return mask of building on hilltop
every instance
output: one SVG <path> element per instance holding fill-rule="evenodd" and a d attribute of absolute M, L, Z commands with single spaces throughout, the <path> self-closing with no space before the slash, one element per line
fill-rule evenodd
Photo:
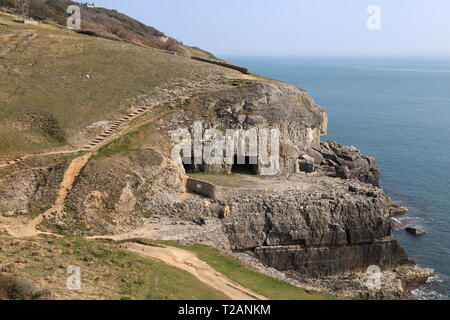
<path fill-rule="evenodd" d="M 82 5 L 88 8 L 95 8 L 95 3 L 89 3 L 85 2 L 87 3 L 82 3 Z"/>

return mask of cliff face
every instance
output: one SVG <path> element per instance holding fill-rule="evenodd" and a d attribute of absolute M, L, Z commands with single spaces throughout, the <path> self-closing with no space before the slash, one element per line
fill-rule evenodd
<path fill-rule="evenodd" d="M 279 128 L 281 133 L 281 147 L 279 177 L 256 181 L 252 187 L 237 184 L 231 188 L 216 187 L 214 200 L 207 205 L 203 202 L 193 200 L 185 204 L 163 205 L 153 203 L 146 208 L 166 214 L 190 219 L 208 216 L 214 217 L 222 216 L 226 234 L 229 240 L 230 250 L 250 252 L 266 265 L 285 271 L 295 271 L 305 277 L 329 276 L 349 272 L 363 272 L 372 264 L 382 268 L 412 263 L 392 235 L 391 215 L 393 204 L 389 197 L 378 187 L 380 172 L 374 159 L 360 153 L 356 148 L 343 146 L 332 141 L 321 143 L 319 138 L 326 133 L 328 119 L 323 108 L 317 106 L 304 90 L 280 82 L 258 81 L 234 83 L 232 88 L 223 89 L 217 92 L 200 95 L 188 103 L 189 108 L 164 122 L 168 126 L 178 123 L 188 128 L 192 126 L 192 120 L 199 120 L 192 110 L 203 110 L 204 126 L 222 129 L 231 128 L 247 129 L 252 128 Z M 231 166 L 218 166 L 198 165 L 195 171 L 201 172 L 231 173 Z M 198 183 L 194 182 L 192 191 L 196 191 Z M 283 177 L 290 174 L 289 180 Z M 224 178 L 225 185 L 230 183 Z"/>
<path fill-rule="evenodd" d="M 227 82 L 221 90 L 200 94 L 188 102 L 180 113 L 166 120 L 165 126 L 174 128 L 179 127 L 185 127 L 192 131 L 193 125 L 193 120 L 202 121 L 204 129 L 215 128 L 225 133 L 227 129 L 241 130 L 258 129 L 280 129 L 280 162 L 277 166 L 276 174 L 286 173 L 291 174 L 295 173 L 299 158 L 309 150 L 314 152 L 311 148 L 320 149 L 320 137 L 326 134 L 328 121 L 327 115 L 324 109 L 316 104 L 306 91 L 285 83 L 274 81 L 269 81 L 252 79 L 248 81 L 243 80 Z M 194 172 L 221 173 L 231 173 L 232 166 L 225 163 L 221 165 L 209 165 L 204 163 L 195 167 Z M 264 165 L 259 160 L 254 171 L 262 175 Z M 204 140 L 204 147 L 208 147 L 209 141 Z M 248 149 L 246 155 L 250 156 Z"/>
<path fill-rule="evenodd" d="M 355 147 L 346 147 L 333 142 L 320 143 L 320 137 L 326 133 L 328 119 L 323 108 L 317 106 L 305 91 L 283 83 L 258 79 L 227 80 L 178 102 L 160 105 L 154 112 L 152 126 L 143 126 L 116 143 L 99 150 L 81 172 L 65 202 L 62 214 L 47 220 L 40 228 L 57 233 L 81 235 L 116 234 L 129 231 L 141 226 L 150 217 L 160 216 L 177 221 L 204 218 L 214 224 L 214 237 L 207 229 L 183 233 L 172 231 L 169 238 L 190 242 L 204 239 L 228 251 L 249 252 L 266 265 L 284 271 L 291 271 L 302 277 L 332 276 L 352 272 L 363 272 L 371 265 L 387 268 L 412 263 L 392 236 L 391 212 L 393 204 L 387 195 L 378 187 L 379 171 L 373 158 L 363 155 Z M 230 129 L 279 128 L 281 133 L 280 164 L 277 176 L 264 178 L 253 176 L 249 185 L 244 183 L 244 175 L 222 175 L 225 185 L 217 198 L 209 199 L 191 195 L 187 199 L 181 196 L 185 190 L 187 177 L 183 167 L 171 161 L 170 132 L 179 127 L 192 128 L 193 121 L 202 120 L 204 128 Z M 44 200 L 52 201 L 66 164 L 62 162 L 45 169 L 18 170 L 2 178 L 0 183 L 7 192 L 0 192 L 0 204 L 9 211 L 19 209 L 31 214 L 34 203 L 39 199 L 40 207 L 44 207 Z M 225 164 L 216 166 L 201 165 L 196 168 L 207 179 L 210 172 L 231 172 L 231 166 Z M 226 239 L 217 244 L 211 238 Z M 230 187 L 227 179 L 234 179 L 234 185 Z M 13 182 L 14 188 L 6 187 Z"/>
<path fill-rule="evenodd" d="M 57 192 L 62 179 L 63 174 L 67 165 L 66 161 L 61 163 L 47 166 L 42 168 L 22 170 L 5 176 L 0 179 L 0 215 L 11 216 L 16 214 L 27 215 L 34 215 L 39 213 L 49 206 L 50 203 L 54 202 L 57 196 Z"/>
<path fill-rule="evenodd" d="M 378 188 L 380 173 L 374 158 L 362 154 L 354 147 L 343 146 L 332 141 L 321 143 L 319 138 L 326 133 L 328 120 L 324 109 L 316 105 L 305 91 L 280 82 L 254 81 L 237 85 L 233 88 L 201 96 L 190 102 L 200 109 L 212 113 L 213 117 L 202 116 L 202 120 L 207 121 L 205 127 L 224 128 L 279 128 L 281 133 L 280 164 L 278 173 L 289 178 L 266 178 L 265 182 L 257 180 L 252 188 L 237 185 L 232 188 L 216 188 L 215 195 L 216 202 L 209 205 L 207 211 L 197 209 L 203 205 L 192 202 L 188 207 L 176 206 L 163 207 L 172 215 L 192 218 L 208 215 L 216 216 L 221 211 L 231 250 L 250 252 L 266 265 L 285 271 L 295 271 L 305 277 L 329 276 L 349 272 L 364 272 L 371 264 L 383 268 L 412 263 L 392 235 L 391 213 L 394 205 L 388 196 Z M 196 172 L 231 172 L 231 166 L 213 166 L 203 165 L 196 168 Z M 193 117 L 186 113 L 182 124 L 188 127 Z"/>
<path fill-rule="evenodd" d="M 231 245 L 234 250 L 252 251 L 256 257 L 266 264 L 280 270 L 294 270 L 305 276 L 322 276 L 340 274 L 351 271 L 364 271 L 370 264 L 385 267 L 410 263 L 404 251 L 393 238 L 390 213 L 391 200 L 379 189 L 355 181 L 349 182 L 315 177 L 300 179 L 292 184 L 292 188 L 305 189 L 279 192 L 264 193 L 225 200 L 224 202 L 230 209 L 230 215 L 224 220 Z"/>

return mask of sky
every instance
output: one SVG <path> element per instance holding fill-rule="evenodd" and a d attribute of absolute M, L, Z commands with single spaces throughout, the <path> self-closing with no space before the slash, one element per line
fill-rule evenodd
<path fill-rule="evenodd" d="M 269 56 L 273 55 L 380 56 L 412 55 L 417 56 L 450 56 L 450 0 L 229 0 L 223 1 L 211 0 L 94 0 L 97 6 L 118 10 L 189 45 L 195 45 L 219 55 L 248 55 Z M 368 11 L 369 6 L 377 5 L 377 11 Z"/>

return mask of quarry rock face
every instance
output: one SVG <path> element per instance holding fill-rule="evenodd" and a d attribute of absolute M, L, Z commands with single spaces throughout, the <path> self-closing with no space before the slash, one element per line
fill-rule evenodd
<path fill-rule="evenodd" d="M 199 109 L 217 115 L 211 118 L 203 117 L 204 127 L 224 129 L 280 128 L 280 157 L 279 178 L 276 186 L 268 181 L 265 187 L 262 182 L 256 182 L 254 187 L 223 188 L 216 185 L 213 198 L 206 192 L 192 191 L 213 199 L 208 205 L 194 199 L 181 204 L 159 204 L 153 201 L 148 207 L 151 211 L 160 211 L 163 215 L 183 217 L 187 219 L 216 216 L 222 219 L 230 245 L 230 250 L 250 252 L 264 264 L 285 271 L 296 271 L 306 277 L 326 276 L 355 271 L 364 272 L 370 264 L 382 267 L 412 263 L 392 235 L 391 213 L 396 209 L 389 197 L 378 187 L 380 172 L 374 159 L 360 153 L 356 148 L 344 146 L 332 141 L 321 143 L 320 137 L 327 132 L 328 119 L 324 109 L 318 106 L 305 91 L 280 82 L 250 81 L 233 85 L 229 88 L 199 96 L 194 103 Z M 231 173 L 231 166 L 212 166 L 203 165 L 197 167 L 197 172 L 216 173 Z M 192 115 L 176 115 L 169 123 L 181 122 L 188 128 L 192 122 Z M 285 175 L 296 176 L 286 180 Z M 199 186 L 198 180 L 192 185 Z M 205 187 L 211 184 L 205 183 L 201 187 Z"/>
<path fill-rule="evenodd" d="M 392 226 L 390 216 L 391 200 L 380 189 L 354 181 L 350 183 L 337 183 L 336 178 L 327 178 L 336 180 L 334 186 L 332 180 L 327 181 L 334 187 L 334 191 L 326 190 L 329 186 L 321 187 L 319 178 L 315 190 L 266 193 L 259 195 L 225 200 L 231 212 L 224 222 L 232 249 L 239 251 L 253 251 L 255 256 L 267 265 L 283 271 L 294 270 L 306 276 L 319 276 L 339 274 L 351 271 L 364 271 L 369 265 L 388 266 L 411 263 L 404 251 L 392 236 Z"/>
<path fill-rule="evenodd" d="M 19 214 L 26 214 L 41 210 L 46 207 L 50 203 L 56 199 L 58 189 L 67 163 L 62 163 L 57 165 L 53 165 L 46 168 L 33 169 L 20 171 L 6 176 L 0 179 L 0 215 L 6 213 Z"/>
<path fill-rule="evenodd" d="M 275 187 L 271 190 L 250 190 L 240 188 L 241 192 L 224 192 L 222 198 L 216 197 L 220 204 L 230 210 L 223 220 L 232 251 L 251 251 L 261 261 L 267 265 L 284 271 L 294 270 L 305 276 L 327 276 L 354 271 L 363 272 L 371 265 L 385 267 L 412 263 L 392 235 L 391 213 L 393 209 L 393 201 L 378 187 L 380 174 L 375 159 L 362 154 L 354 147 L 344 146 L 332 141 L 321 143 L 319 138 L 326 133 L 328 119 L 324 109 L 316 105 L 303 90 L 281 83 L 252 82 L 203 98 L 203 107 L 216 113 L 218 122 L 210 124 L 214 127 L 249 128 L 261 128 L 265 126 L 280 129 L 280 175 L 297 173 L 312 174 L 318 176 L 302 179 L 290 189 L 277 192 Z M 222 172 L 216 168 L 213 172 Z M 231 172 L 225 168 L 223 172 Z"/>
<path fill-rule="evenodd" d="M 411 263 L 408 259 L 404 251 L 395 240 L 367 244 L 321 247 L 287 247 L 257 248 L 254 253 L 257 258 L 265 264 L 282 271 L 293 271 L 305 277 L 311 277 L 332 276 L 352 272 L 365 272 L 369 266 L 373 265 L 380 266 L 380 268 Z"/>
<path fill-rule="evenodd" d="M 320 149 L 320 137 L 326 134 L 328 119 L 325 110 L 316 104 L 306 91 L 285 83 L 273 81 L 252 81 L 233 82 L 225 89 L 198 96 L 195 101 L 190 102 L 207 114 L 214 114 L 214 118 L 205 116 L 201 119 L 204 123 L 204 128 L 214 128 L 224 132 L 228 129 L 240 130 L 261 129 L 278 129 L 280 133 L 280 162 L 276 170 L 276 174 L 289 173 L 295 173 L 302 155 L 312 148 Z M 195 172 L 220 173 L 232 173 L 231 165 L 225 163 L 221 165 L 205 165 L 195 167 Z M 192 118 L 188 114 L 183 117 L 178 115 L 168 122 L 173 125 L 183 125 L 188 128 L 192 128 Z M 263 165 L 259 159 L 255 170 L 259 174 L 263 174 Z M 203 145 L 208 146 L 209 141 L 205 141 Z"/>
<path fill-rule="evenodd" d="M 222 84 L 217 90 L 200 93 L 179 109 L 157 123 L 159 130 L 169 136 L 169 130 L 182 126 L 190 128 L 194 121 L 202 120 L 205 128 L 229 129 L 280 128 L 280 161 L 276 179 L 278 185 L 274 186 L 268 177 L 265 188 L 260 186 L 264 179 L 247 188 L 223 188 L 215 198 L 197 197 L 187 200 L 178 200 L 179 195 L 185 191 L 187 178 L 182 166 L 170 161 L 170 150 L 154 147 L 163 140 L 152 143 L 153 151 L 135 151 L 129 153 L 91 159 L 79 176 L 65 202 L 64 213 L 57 221 L 46 221 L 46 229 L 55 232 L 78 235 L 111 234 L 128 231 L 139 226 L 143 217 L 158 215 L 173 219 L 190 221 L 194 218 L 209 218 L 222 223 L 220 238 L 226 237 L 228 250 L 251 252 L 266 265 L 284 271 L 294 271 L 306 277 L 328 276 L 350 272 L 364 272 L 369 265 L 388 267 L 412 263 L 392 235 L 391 214 L 401 211 L 378 186 L 380 173 L 375 160 L 360 153 L 356 148 L 344 146 L 334 142 L 321 143 L 320 137 L 326 134 L 328 120 L 325 110 L 317 105 L 305 91 L 281 82 L 256 80 L 240 81 Z M 21 172 L 11 175 L 0 181 L 6 191 L 0 192 L 0 204 L 8 210 L 29 209 L 32 203 L 40 199 L 53 198 L 64 170 L 62 165 L 56 169 L 45 169 L 32 174 Z M 197 171 L 220 173 L 230 173 L 232 168 L 229 164 L 215 166 L 199 165 Z M 253 174 L 262 171 L 258 167 Z"/>

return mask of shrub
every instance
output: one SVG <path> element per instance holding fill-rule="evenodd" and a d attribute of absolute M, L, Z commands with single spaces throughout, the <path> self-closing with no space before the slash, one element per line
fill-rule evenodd
<path fill-rule="evenodd" d="M 136 39 L 135 33 L 134 35 L 133 32 L 132 32 L 126 29 L 126 28 L 119 24 L 114 24 L 116 25 L 112 25 L 109 27 L 107 29 L 108 32 L 113 34 L 123 39 L 131 41 L 135 41 Z"/>
<path fill-rule="evenodd" d="M 48 297 L 51 293 L 47 290 L 42 290 L 33 285 L 31 282 L 9 275 L 0 273 L 0 300 L 23 300 L 38 299 Z"/>

